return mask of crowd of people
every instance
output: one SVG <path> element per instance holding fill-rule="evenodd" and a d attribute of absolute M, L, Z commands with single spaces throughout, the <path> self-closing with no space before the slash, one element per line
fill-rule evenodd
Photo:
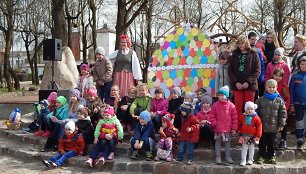
<path fill-rule="evenodd" d="M 64 96 L 57 96 L 57 92 L 52 92 L 48 98 L 40 101 L 39 129 L 34 135 L 38 136 L 49 137 L 43 150 L 57 149 L 58 153 L 50 159 L 42 161 L 48 167 L 54 167 L 61 166 L 68 158 L 80 155 L 87 155 L 86 165 L 92 167 L 99 164 L 104 164 L 106 160 L 115 160 L 116 145 L 123 141 L 124 133 L 131 134 L 130 145 L 132 150 L 131 159 L 138 159 L 141 154 L 141 148 L 145 151 L 145 160 L 159 160 L 183 162 L 185 150 L 188 155 L 187 164 L 193 164 L 195 158 L 194 149 L 203 142 L 209 142 L 215 149 L 216 164 L 222 164 L 221 146 L 224 142 L 225 150 L 225 162 L 230 164 L 234 163 L 231 157 L 231 141 L 237 141 L 242 145 L 240 165 L 252 165 L 254 161 L 255 145 L 258 144 L 259 152 L 257 163 L 261 164 L 265 163 L 276 164 L 275 151 L 275 141 L 277 133 L 281 133 L 278 148 L 283 149 L 287 148 L 286 142 L 288 114 L 295 112 L 296 116 L 296 149 L 303 150 L 304 140 L 306 101 L 306 37 L 299 35 L 295 36 L 294 43 L 294 51 L 290 57 L 285 56 L 284 49 L 280 47 L 273 32 L 258 36 L 255 32 L 251 32 L 246 36 L 240 36 L 237 40 L 237 48 L 233 50 L 225 50 L 219 53 L 218 60 L 219 64 L 216 75 L 216 98 L 202 87 L 193 92 L 185 92 L 179 87 L 172 88 L 170 97 L 166 100 L 163 89 L 156 88 L 153 96 L 149 95 L 147 84 L 141 83 L 142 77 L 139 63 L 136 53 L 130 49 L 130 39 L 125 35 L 121 37 L 121 48 L 106 58 L 104 48 L 98 47 L 95 52 L 97 60 L 91 70 L 89 65 L 84 64 L 80 67 L 81 73 L 77 88 L 71 89 L 69 103 Z M 156 134 L 159 134 L 159 138 L 155 138 Z M 239 139 L 232 139 L 237 135 Z M 177 156 L 174 155 L 177 150 Z"/>

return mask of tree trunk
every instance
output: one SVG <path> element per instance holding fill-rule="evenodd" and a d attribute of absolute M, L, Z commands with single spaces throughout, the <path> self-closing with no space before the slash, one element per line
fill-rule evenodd
<path fill-rule="evenodd" d="M 65 20 L 64 5 L 64 1 L 62 0 L 52 0 L 52 16 L 54 24 L 53 27 L 54 32 L 53 33 L 53 38 L 57 38 L 62 40 L 62 45 L 64 46 L 68 46 L 67 28 L 66 25 Z"/>
<path fill-rule="evenodd" d="M 118 8 L 117 17 L 116 28 L 115 26 L 116 30 L 116 39 L 115 50 L 119 49 L 120 47 L 120 35 L 125 34 L 127 32 L 127 28 L 123 28 L 123 27 L 126 22 L 126 0 L 119 0 L 117 1 L 118 3 Z"/>
<path fill-rule="evenodd" d="M 152 29 L 151 31 L 152 26 L 152 22 L 153 4 L 153 0 L 149 0 L 148 5 L 147 14 L 146 12 L 147 24 L 147 41 L 145 57 L 145 66 L 143 72 L 143 81 L 146 82 L 147 82 L 147 70 L 149 66 L 150 61 L 152 54 Z"/>
<path fill-rule="evenodd" d="M 94 0 L 90 0 L 89 2 L 89 6 L 92 12 L 92 35 L 93 49 L 94 51 L 97 47 L 97 41 L 96 43 L 97 35 L 97 31 L 96 33 L 97 28 L 96 24 L 97 22 L 95 21 L 97 21 L 96 17 L 97 19 L 96 14 L 97 9 L 95 3 L 95 1 Z"/>
<path fill-rule="evenodd" d="M 38 54 L 37 56 L 38 50 L 38 37 L 36 34 L 35 39 L 35 52 L 33 57 L 34 69 L 34 77 L 35 85 L 39 85 L 38 69 L 37 64 Z M 32 73 L 33 75 L 33 70 Z"/>

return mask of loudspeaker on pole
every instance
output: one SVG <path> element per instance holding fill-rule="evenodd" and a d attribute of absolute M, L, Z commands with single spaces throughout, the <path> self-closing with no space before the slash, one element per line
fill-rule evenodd
<path fill-rule="evenodd" d="M 45 39 L 43 43 L 43 60 L 48 61 L 61 61 L 62 59 L 62 40 L 58 39 Z"/>

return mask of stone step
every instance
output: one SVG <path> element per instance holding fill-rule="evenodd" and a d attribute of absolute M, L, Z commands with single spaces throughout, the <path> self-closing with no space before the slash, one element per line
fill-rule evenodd
<path fill-rule="evenodd" d="M 99 165 L 92 168 L 92 172 L 111 171 L 114 173 L 118 173 L 122 172 L 127 173 L 165 173 L 163 174 L 172 173 L 180 174 L 187 173 L 199 174 L 206 173 L 225 173 L 229 174 L 246 173 L 270 174 L 287 173 L 295 174 L 306 173 L 306 161 L 300 160 L 293 161 L 289 162 L 279 162 L 275 165 L 266 164 L 262 165 L 254 164 L 250 166 L 239 166 L 239 162 L 235 160 L 234 164 L 230 165 L 229 164 L 217 165 L 212 162 L 209 162 L 200 160 L 196 160 L 193 165 L 188 165 L 184 163 L 169 162 L 161 161 L 145 161 L 143 156 L 138 160 L 132 160 L 128 158 L 121 158 L 119 157 L 112 161 L 107 161 L 103 166 Z M 46 153 L 36 152 L 31 145 L 25 144 L 17 144 L 13 141 L 2 137 L 0 140 L 0 152 L 5 155 L 7 155 L 21 159 L 25 161 L 42 160 L 49 158 L 56 153 Z M 77 167 L 81 168 L 85 166 L 86 157 L 77 157 L 71 158 L 66 162 L 65 166 Z"/>
<path fill-rule="evenodd" d="M 36 152 L 38 153 L 45 143 L 46 142 L 46 138 L 32 136 L 34 135 L 30 133 L 25 133 L 20 130 L 14 131 L 10 130 L 6 130 L 0 129 L 0 136 L 13 142 L 17 145 L 23 146 L 24 145 L 30 145 L 31 149 L 30 151 L 32 152 Z M 297 159 L 306 159 L 306 152 L 296 151 L 295 148 L 289 148 L 289 149 L 282 151 L 277 151 L 276 153 L 277 161 L 282 162 L 289 161 L 293 161 Z M 215 150 L 206 148 L 200 147 L 196 149 L 195 150 L 195 160 L 208 161 L 213 162 L 215 159 Z M 130 145 L 128 141 L 127 140 L 122 143 L 123 144 L 118 144 L 116 148 L 116 156 L 118 157 L 125 158 L 129 158 L 131 154 Z M 236 146 L 231 148 L 231 155 L 233 159 L 233 160 L 238 161 L 240 160 L 240 146 Z M 255 157 L 258 153 L 258 148 L 256 148 L 256 150 Z M 224 156 L 224 151 L 222 148 L 223 158 Z M 175 152 L 175 157 L 177 152 Z"/>

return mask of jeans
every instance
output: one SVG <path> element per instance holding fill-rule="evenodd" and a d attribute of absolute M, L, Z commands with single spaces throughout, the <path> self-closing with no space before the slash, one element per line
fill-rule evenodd
<path fill-rule="evenodd" d="M 105 154 L 109 153 L 104 151 L 107 148 L 110 154 L 110 152 L 114 152 L 115 150 L 116 141 L 112 139 L 113 140 L 99 139 L 99 142 L 96 144 L 95 144 L 93 149 L 90 155 L 90 158 L 94 160 L 97 159 L 101 152 L 105 152 L 103 153 Z"/>
<path fill-rule="evenodd" d="M 58 153 L 54 156 L 51 158 L 50 157 L 50 161 L 54 162 L 55 163 L 59 166 L 62 166 L 65 161 L 69 158 L 76 156 L 77 156 L 76 152 L 74 151 L 69 151 L 63 154 Z"/>
<path fill-rule="evenodd" d="M 110 90 L 113 83 L 111 80 L 110 82 L 108 82 L 104 83 L 104 84 L 103 86 L 97 85 L 97 91 L 98 95 L 101 99 L 102 102 L 104 100 L 102 99 L 109 98 L 110 96 Z"/>
<path fill-rule="evenodd" d="M 177 159 L 178 161 L 182 161 L 183 160 L 185 151 L 187 150 L 188 155 L 188 159 L 193 161 L 194 159 L 194 143 L 189 142 L 185 141 L 183 141 L 179 142 L 178 156 Z"/>
<path fill-rule="evenodd" d="M 146 150 L 146 152 L 152 152 L 154 147 L 155 142 L 154 141 L 152 138 L 149 137 L 145 139 L 142 148 L 143 146 Z M 130 140 L 131 146 L 133 151 L 138 150 L 134 148 L 135 141 L 136 141 L 134 137 L 133 136 Z M 140 139 L 139 141 L 141 141 Z"/>
<path fill-rule="evenodd" d="M 304 132 L 306 124 L 306 117 L 305 119 L 306 113 L 306 105 L 299 105 L 295 104 L 294 106 L 296 115 L 296 135 L 297 141 L 303 141 Z"/>

